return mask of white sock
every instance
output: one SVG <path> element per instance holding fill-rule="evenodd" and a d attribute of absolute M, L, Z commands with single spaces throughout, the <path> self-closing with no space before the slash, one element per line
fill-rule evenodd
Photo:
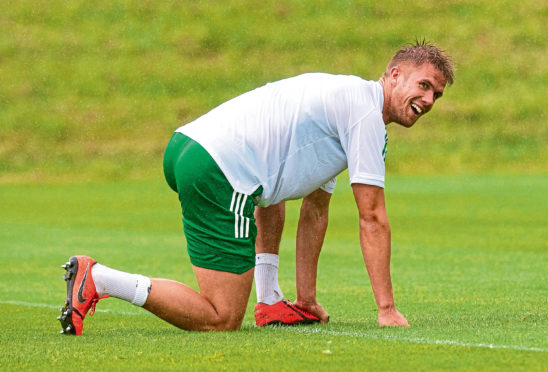
<path fill-rule="evenodd" d="M 257 302 L 259 302 L 271 305 L 280 301 L 284 298 L 278 282 L 278 270 L 279 256 L 275 254 L 261 253 L 256 255 L 256 263 L 254 275 L 255 279 L 257 298 Z"/>
<path fill-rule="evenodd" d="M 113 297 L 125 300 L 135 305 L 140 306 L 144 305 L 150 291 L 151 284 L 149 278 L 142 275 L 127 273 L 112 269 L 103 265 L 97 263 L 92 268 L 92 276 L 99 296 L 107 295 Z"/>

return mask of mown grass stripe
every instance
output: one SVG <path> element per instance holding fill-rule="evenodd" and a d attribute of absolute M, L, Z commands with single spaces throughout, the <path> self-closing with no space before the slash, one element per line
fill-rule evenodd
<path fill-rule="evenodd" d="M 19 306 L 34 307 L 53 309 L 57 309 L 63 305 L 61 304 L 56 305 L 41 303 L 36 303 L 21 301 L 4 300 L 0 300 L 0 304 Z M 143 310 L 134 312 L 117 310 L 105 309 L 96 309 L 95 312 L 104 313 L 114 314 L 119 315 L 136 315 L 153 316 L 153 315 Z"/>
<path fill-rule="evenodd" d="M 374 335 L 357 332 L 337 331 L 325 330 L 316 328 L 278 327 L 279 330 L 298 333 L 317 334 L 324 334 L 336 336 L 341 336 L 363 338 L 393 341 L 401 341 L 432 345 L 445 345 L 463 347 L 483 348 L 496 349 L 501 349 L 521 351 L 548 352 L 548 349 L 544 348 L 523 346 L 519 345 L 503 345 L 480 343 L 468 343 L 451 340 L 432 340 L 424 338 L 419 338 L 384 335 Z"/>
<path fill-rule="evenodd" d="M 273 331 L 313 334 L 317 334 L 348 337 L 373 339 L 377 340 L 398 341 L 431 345 L 443 345 L 461 347 L 500 349 L 520 351 L 543 352 L 548 352 L 547 348 L 532 347 L 517 345 L 506 345 L 479 343 L 468 343 L 451 340 L 432 340 L 424 338 L 406 337 L 386 335 L 376 335 L 357 332 L 340 331 L 326 330 L 318 328 L 280 327 L 272 327 Z M 47 308 L 52 309 L 56 309 L 60 306 L 49 304 L 7 300 L 0 300 L 0 304 L 31 307 Z M 120 315 L 145 316 L 154 316 L 145 311 L 132 312 L 108 309 L 97 309 L 96 312 Z M 243 324 L 248 327 L 253 327 L 255 323 L 247 322 Z"/>

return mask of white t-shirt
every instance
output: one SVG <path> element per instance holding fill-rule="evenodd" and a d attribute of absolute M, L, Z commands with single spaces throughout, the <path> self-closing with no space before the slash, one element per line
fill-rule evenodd
<path fill-rule="evenodd" d="M 298 199 L 321 187 L 331 193 L 335 185 L 334 177 L 348 167 L 351 183 L 361 183 L 384 187 L 386 140 L 386 130 L 382 117 L 383 93 L 381 85 L 377 82 L 364 80 L 356 76 L 334 75 L 322 73 L 308 73 L 268 84 L 239 96 L 222 104 L 194 121 L 177 129 L 202 145 L 218 164 L 235 191 L 250 195 L 261 185 L 264 189 L 258 204 L 265 207 L 285 200 Z"/>

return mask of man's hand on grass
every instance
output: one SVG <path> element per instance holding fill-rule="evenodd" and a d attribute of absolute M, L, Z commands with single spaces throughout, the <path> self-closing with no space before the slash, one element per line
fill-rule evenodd
<path fill-rule="evenodd" d="M 314 315 L 315 315 L 320 319 L 320 323 L 327 323 L 329 319 L 329 315 L 317 301 L 309 302 L 305 302 L 301 301 L 297 300 L 293 302 L 294 305 Z"/>
<path fill-rule="evenodd" d="M 409 327 L 409 324 L 405 317 L 401 314 L 394 308 L 392 308 L 385 310 L 380 310 L 378 317 L 378 323 L 380 327 L 389 326 L 399 327 L 401 326 L 405 327 Z"/>

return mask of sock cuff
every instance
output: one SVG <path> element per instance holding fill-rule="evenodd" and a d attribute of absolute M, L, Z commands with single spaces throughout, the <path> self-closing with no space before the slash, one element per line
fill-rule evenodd
<path fill-rule="evenodd" d="M 256 254 L 256 265 L 267 264 L 274 266 L 277 268 L 279 264 L 279 257 L 277 254 L 265 253 L 258 253 L 260 254 Z"/>
<path fill-rule="evenodd" d="M 136 275 L 137 277 L 136 290 L 135 295 L 131 303 L 138 306 L 143 306 L 147 300 L 151 285 L 150 278 L 146 277 L 142 275 Z"/>

